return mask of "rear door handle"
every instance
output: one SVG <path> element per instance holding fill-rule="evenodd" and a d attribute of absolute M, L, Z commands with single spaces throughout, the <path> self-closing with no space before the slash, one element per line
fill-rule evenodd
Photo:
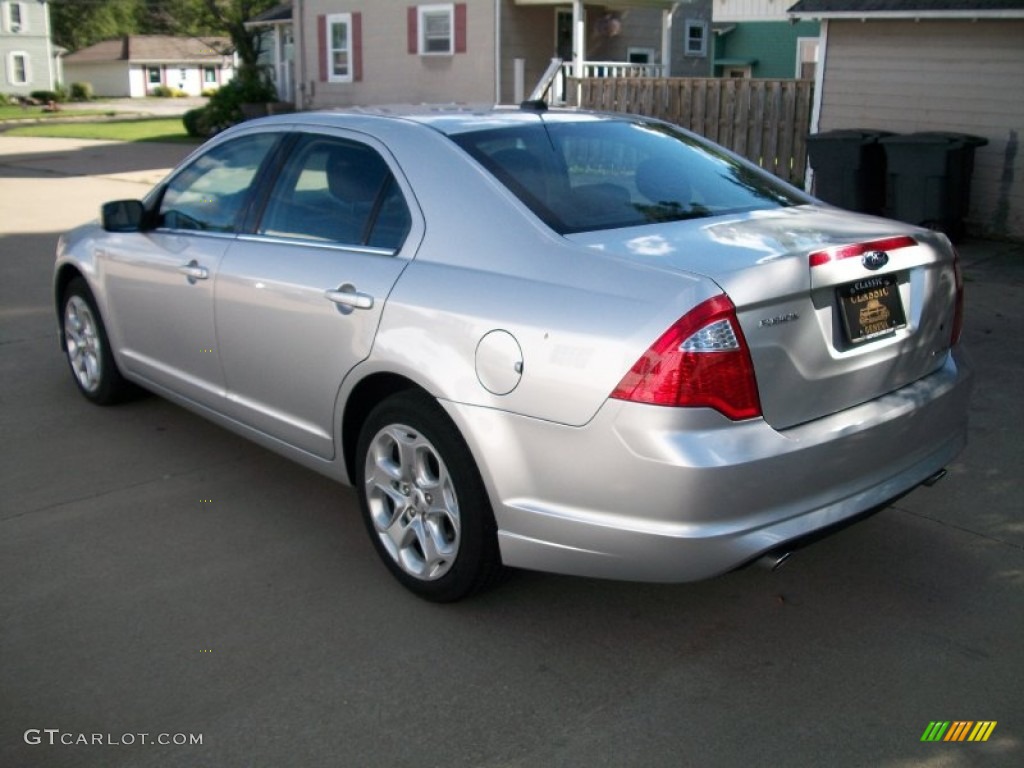
<path fill-rule="evenodd" d="M 196 260 L 192 260 L 187 264 L 179 266 L 176 270 L 187 277 L 190 283 L 193 283 L 197 280 L 204 280 L 208 279 L 209 275 L 208 269 L 199 265 Z"/>
<path fill-rule="evenodd" d="M 374 305 L 374 297 L 368 294 L 357 292 L 352 284 L 345 284 L 338 289 L 325 291 L 325 297 L 329 300 L 341 306 L 357 309 L 371 309 Z"/>

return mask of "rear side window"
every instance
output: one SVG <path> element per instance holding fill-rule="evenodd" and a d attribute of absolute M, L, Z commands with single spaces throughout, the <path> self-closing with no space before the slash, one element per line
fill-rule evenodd
<path fill-rule="evenodd" d="M 171 180 L 163 194 L 159 208 L 158 226 L 166 228 L 228 233 L 236 230 L 253 181 L 260 167 L 278 138 L 276 134 L 265 133 L 242 137 L 217 145 L 188 165 Z"/>
<path fill-rule="evenodd" d="M 807 203 L 769 175 L 664 124 L 619 120 L 588 122 L 550 122 L 454 135 L 452 139 L 478 160 L 551 227 L 562 234 L 696 218 Z"/>
<path fill-rule="evenodd" d="M 365 245 L 395 250 L 402 246 L 411 224 L 409 210 L 394 177 L 382 157 L 373 149 L 365 145 L 331 137 L 307 136 L 294 148 L 271 193 L 258 229 L 261 234 L 351 245 Z"/>

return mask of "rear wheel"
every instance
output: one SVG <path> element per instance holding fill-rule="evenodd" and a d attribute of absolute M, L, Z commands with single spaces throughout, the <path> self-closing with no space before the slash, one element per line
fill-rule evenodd
<path fill-rule="evenodd" d="M 93 296 L 84 279 L 77 277 L 68 284 L 62 300 L 62 324 L 65 353 L 76 383 L 82 394 L 94 403 L 101 405 L 113 404 L 126 398 L 133 390 L 132 385 L 123 378 L 117 368 L 111 352 L 105 328 Z"/>
<path fill-rule="evenodd" d="M 450 420 L 428 395 L 405 391 L 380 403 L 370 414 L 361 430 L 357 453 L 357 485 L 364 520 L 376 550 L 391 572 L 403 585 L 421 597 L 438 602 L 455 601 L 495 584 L 502 570 L 493 515 L 485 489 L 468 448 Z"/>

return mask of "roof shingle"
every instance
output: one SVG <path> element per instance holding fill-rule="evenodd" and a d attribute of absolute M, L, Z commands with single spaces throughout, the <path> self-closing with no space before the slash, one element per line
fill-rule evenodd
<path fill-rule="evenodd" d="M 872 15 L 927 13 L 933 15 L 948 13 L 960 16 L 972 13 L 977 13 L 982 16 L 1018 11 L 1024 12 L 1024 0 L 800 0 L 789 8 L 789 13 L 811 14 L 855 14 L 860 13 Z"/>
<path fill-rule="evenodd" d="M 93 63 L 123 61 L 134 62 L 219 62 L 222 57 L 232 53 L 230 38 L 224 37 L 211 37 L 199 38 L 156 35 L 130 35 L 124 37 L 103 41 L 65 56 L 64 61 L 75 63 Z"/>

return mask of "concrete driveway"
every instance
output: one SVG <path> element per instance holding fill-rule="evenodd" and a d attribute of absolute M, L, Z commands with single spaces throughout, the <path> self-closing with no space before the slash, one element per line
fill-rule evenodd
<path fill-rule="evenodd" d="M 966 337 L 979 369 L 970 445 L 942 484 L 914 492 L 877 516 L 799 553 L 777 574 L 752 569 L 691 585 L 625 584 L 519 572 L 496 592 L 447 608 L 425 603 L 400 590 L 377 561 L 359 521 L 353 493 L 153 397 L 108 410 L 92 406 L 77 394 L 57 345 L 49 284 L 56 233 L 94 215 L 104 199 L 141 196 L 188 147 L 0 138 L 0 766 L 478 766 L 510 768 L 553 766 L 862 766 L 947 768 L 1024 765 L 1024 511 L 1021 380 L 1024 360 L 1024 247 L 971 241 L 963 246 L 968 294 Z M 997 721 L 985 743 L 920 741 L 931 721 Z"/>

